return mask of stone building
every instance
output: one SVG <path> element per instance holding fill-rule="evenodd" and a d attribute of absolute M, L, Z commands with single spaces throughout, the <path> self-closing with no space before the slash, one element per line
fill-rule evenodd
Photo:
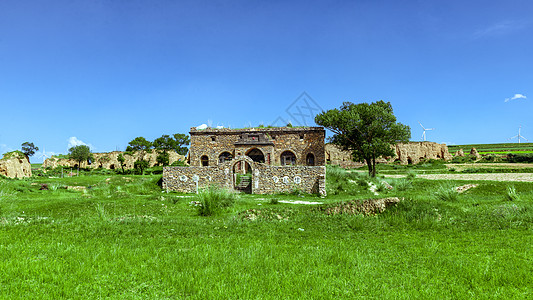
<path fill-rule="evenodd" d="M 223 129 L 208 128 L 203 130 L 192 128 L 190 132 L 191 140 L 188 159 L 191 167 L 165 167 L 163 173 L 163 187 L 167 189 L 185 192 L 195 192 L 198 187 L 203 187 L 214 184 L 228 188 L 241 188 L 249 192 L 259 194 L 281 192 L 289 192 L 293 190 L 299 190 L 304 192 L 325 194 L 325 150 L 324 146 L 325 130 L 321 127 L 277 127 L 273 128 Z M 240 177 L 246 178 L 243 182 Z"/>

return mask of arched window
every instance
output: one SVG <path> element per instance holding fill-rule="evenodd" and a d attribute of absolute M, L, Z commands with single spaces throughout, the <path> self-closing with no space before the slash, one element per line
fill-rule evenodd
<path fill-rule="evenodd" d="M 309 166 L 314 166 L 315 164 L 315 158 L 313 154 L 312 153 L 308 153 L 306 157 L 306 164 Z"/>
<path fill-rule="evenodd" d="M 233 155 L 231 153 L 227 152 L 224 152 L 219 155 L 219 163 L 223 163 L 227 161 L 231 161 L 233 159 Z"/>
<path fill-rule="evenodd" d="M 246 155 L 251 158 L 254 162 L 264 163 L 265 162 L 265 158 L 263 152 L 260 150 L 256 148 L 254 148 L 249 151 L 248 151 Z"/>
<path fill-rule="evenodd" d="M 280 157 L 281 164 L 282 166 L 287 165 L 296 165 L 296 157 L 294 153 L 290 151 L 287 150 L 282 153 Z"/>
<path fill-rule="evenodd" d="M 208 166 L 209 164 L 209 160 L 207 155 L 205 155 L 201 157 L 201 162 L 202 166 Z"/>

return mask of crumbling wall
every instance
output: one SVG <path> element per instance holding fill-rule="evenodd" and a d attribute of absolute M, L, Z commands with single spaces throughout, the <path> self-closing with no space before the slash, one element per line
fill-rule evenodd
<path fill-rule="evenodd" d="M 22 152 L 18 151 L 9 152 L 4 154 L 2 159 L 0 159 L 0 175 L 12 178 L 16 178 L 31 177 L 32 175 L 31 169 L 31 165 L 26 156 Z"/>
<path fill-rule="evenodd" d="M 117 158 L 122 153 L 125 160 L 125 169 L 133 169 L 135 161 L 141 158 L 141 152 L 128 153 L 119 151 L 113 151 L 115 152 L 103 153 L 93 153 L 93 160 L 90 165 L 86 162 L 82 162 L 80 168 L 95 168 L 116 169 L 120 169 L 121 165 Z M 78 164 L 76 160 L 53 157 L 46 159 L 43 163 L 42 168 L 55 168 L 60 166 L 76 168 Z M 150 168 L 157 164 L 157 158 L 158 154 L 155 150 L 150 153 L 145 153 L 144 159 L 148 161 Z M 169 165 L 177 161 L 185 162 L 185 156 L 178 154 L 175 152 L 169 151 Z"/>
<path fill-rule="evenodd" d="M 377 162 L 382 163 L 388 163 L 397 161 L 401 164 L 418 164 L 421 160 L 434 159 L 452 160 L 452 156 L 449 152 L 446 144 L 441 144 L 425 141 L 427 142 L 418 142 L 400 143 L 391 147 L 395 150 L 395 155 L 391 157 L 386 157 L 378 159 Z M 344 151 L 339 146 L 332 144 L 326 144 L 326 160 L 333 165 L 338 165 L 344 167 L 360 167 L 366 165 L 364 162 L 353 162 L 350 151 Z"/>

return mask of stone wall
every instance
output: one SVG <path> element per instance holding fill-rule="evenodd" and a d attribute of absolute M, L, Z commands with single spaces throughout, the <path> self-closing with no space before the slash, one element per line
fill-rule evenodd
<path fill-rule="evenodd" d="M 180 167 L 165 167 L 163 170 L 163 188 L 170 190 L 189 193 L 196 192 L 197 187 L 204 188 L 210 185 L 215 185 L 229 189 L 234 189 L 238 167 L 242 164 L 246 164 L 250 167 L 249 172 L 252 176 L 251 185 L 251 192 L 255 194 L 265 194 L 285 192 L 289 192 L 297 190 L 307 193 L 317 193 L 322 195 L 326 195 L 325 186 L 325 182 L 326 170 L 325 166 L 272 166 L 262 163 L 258 163 L 253 161 L 248 157 L 242 155 L 235 158 L 235 160 L 222 163 L 215 166 L 201 167 L 202 166 Z"/>
<path fill-rule="evenodd" d="M 16 178 L 31 177 L 32 175 L 31 169 L 31 165 L 26 156 L 22 153 L 18 151 L 12 151 L 14 152 L 5 153 L 0 161 L 0 175 L 12 178 Z"/>
<path fill-rule="evenodd" d="M 441 144 L 425 141 L 427 142 L 418 142 L 400 143 L 394 146 L 392 146 L 395 151 L 395 155 L 392 157 L 381 158 L 376 161 L 379 163 L 388 163 L 397 161 L 401 164 L 418 164 L 421 160 L 432 159 L 452 160 L 452 156 L 449 152 L 446 144 Z M 344 167 L 360 167 L 366 165 L 366 163 L 360 162 L 353 162 L 350 151 L 345 151 L 333 144 L 325 144 L 327 163 Z"/>
<path fill-rule="evenodd" d="M 86 162 L 82 162 L 80 168 L 95 168 L 116 169 L 120 169 L 121 165 L 117 158 L 122 153 L 125 159 L 124 166 L 125 169 L 133 169 L 135 161 L 140 158 L 141 154 L 140 152 L 136 152 L 129 154 L 118 151 L 106 153 L 92 153 L 94 158 L 93 162 L 89 164 Z M 47 159 L 43 163 L 42 168 L 55 168 L 60 166 L 76 168 L 78 164 L 77 160 L 58 158 L 53 156 Z M 157 163 L 156 159 L 158 154 L 155 150 L 150 153 L 146 153 L 143 158 L 148 161 L 151 168 Z M 185 161 L 185 156 L 178 154 L 175 152 L 169 152 L 169 165 L 177 161 Z"/>
<path fill-rule="evenodd" d="M 286 151 L 291 151 L 296 157 L 296 165 L 304 166 L 308 164 L 308 155 L 311 154 L 315 160 L 312 165 L 320 166 L 325 164 L 324 140 L 325 136 L 325 130 L 321 127 L 304 127 L 300 128 L 284 127 L 275 127 L 277 128 L 221 129 L 208 128 L 201 131 L 191 127 L 191 143 L 189 152 L 190 166 L 202 166 L 201 158 L 204 156 L 208 158 L 208 166 L 218 165 L 220 157 L 222 153 L 227 152 L 233 157 L 246 155 L 255 148 L 259 150 L 263 153 L 266 165 L 281 165 L 281 154 Z"/>

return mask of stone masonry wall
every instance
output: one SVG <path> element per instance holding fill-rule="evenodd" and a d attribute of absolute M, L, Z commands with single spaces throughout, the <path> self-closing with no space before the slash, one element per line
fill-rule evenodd
<path fill-rule="evenodd" d="M 284 151 L 288 150 L 294 153 L 296 157 L 296 164 L 303 166 L 307 164 L 306 159 L 309 153 L 314 154 L 314 166 L 320 166 L 325 164 L 324 140 L 325 136 L 325 130 L 321 127 L 304 127 L 300 128 L 284 127 L 277 128 L 221 129 L 208 128 L 201 131 L 191 127 L 191 145 L 189 155 L 191 166 L 201 166 L 201 156 L 208 156 L 209 166 L 218 165 L 219 157 L 223 152 L 228 152 L 234 157 L 247 154 L 251 149 L 256 148 L 263 152 L 266 164 L 275 165 L 281 165 L 281 155 Z M 246 137 L 258 137 L 252 141 Z"/>
<path fill-rule="evenodd" d="M 252 182 L 252 193 L 257 194 L 265 194 L 285 192 L 289 192 L 297 190 L 307 193 L 318 193 L 322 195 L 326 194 L 325 186 L 326 166 L 271 166 L 266 164 L 253 162 L 249 157 L 239 156 L 233 161 L 223 163 L 216 166 L 206 167 L 193 166 L 189 167 L 165 167 L 163 170 L 163 189 L 189 193 L 196 192 L 196 180 L 199 188 L 204 188 L 212 184 L 229 189 L 234 189 L 234 168 L 236 164 L 245 162 L 249 164 L 251 168 Z"/>

